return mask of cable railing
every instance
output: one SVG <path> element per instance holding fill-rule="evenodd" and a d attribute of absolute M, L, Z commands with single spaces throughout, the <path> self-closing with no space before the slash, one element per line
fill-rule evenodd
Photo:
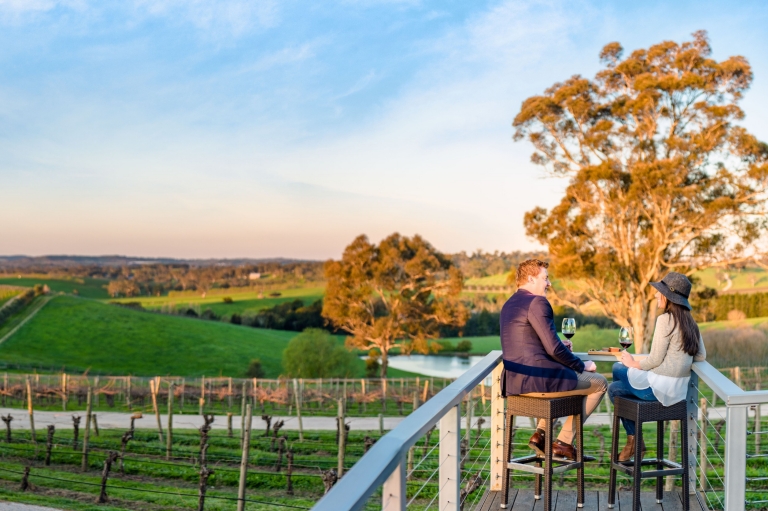
<path fill-rule="evenodd" d="M 377 442 L 333 488 L 312 508 L 318 511 L 342 509 L 380 509 L 395 511 L 407 509 L 473 511 L 480 508 L 487 492 L 500 491 L 503 459 L 504 401 L 500 393 L 501 351 L 494 351 L 450 385 L 408 416 L 399 426 Z M 756 389 L 745 391 L 706 361 L 693 364 L 687 400 L 688 451 L 690 491 L 703 509 L 735 511 L 768 508 L 768 445 L 763 448 L 760 441 L 768 431 L 762 420 L 760 405 L 768 403 L 768 391 L 759 390 L 759 374 L 754 383 L 737 370 L 736 379 Z M 599 459 L 586 467 L 587 487 L 607 489 L 607 478 L 602 473 L 609 462 L 611 409 L 606 398 L 588 424 L 584 449 Z M 679 424 L 668 424 L 666 428 L 668 456 L 680 459 Z M 513 449 L 527 448 L 522 436 L 533 431 L 534 423 L 520 417 L 513 430 L 520 436 L 513 444 Z M 614 357 L 578 353 L 581 359 L 615 363 Z M 516 486 L 531 484 L 530 475 L 512 472 Z M 574 474 L 560 475 L 559 486 L 569 485 Z M 680 481 L 670 477 L 665 483 L 671 491 Z"/>
<path fill-rule="evenodd" d="M 500 485 L 503 429 L 503 402 L 500 395 L 501 351 L 494 351 L 470 368 L 467 372 L 405 418 L 397 427 L 374 444 L 368 452 L 313 508 L 317 511 L 375 509 L 399 511 L 407 508 L 425 510 L 462 509 L 468 511 L 475 509 L 486 490 Z"/>

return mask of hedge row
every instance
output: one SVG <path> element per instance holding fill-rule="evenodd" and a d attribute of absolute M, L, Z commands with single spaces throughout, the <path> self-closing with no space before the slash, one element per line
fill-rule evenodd
<path fill-rule="evenodd" d="M 728 294 L 717 296 L 715 303 L 715 320 L 724 320 L 728 319 L 728 313 L 734 310 L 742 311 L 747 318 L 768 317 L 768 293 L 756 293 L 752 294 Z"/>
<path fill-rule="evenodd" d="M 11 316 L 22 309 L 32 301 L 36 295 L 34 290 L 31 289 L 11 299 L 0 308 L 0 327 Z"/>

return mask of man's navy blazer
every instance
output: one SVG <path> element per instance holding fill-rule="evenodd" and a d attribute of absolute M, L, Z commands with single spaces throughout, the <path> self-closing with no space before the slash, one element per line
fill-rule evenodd
<path fill-rule="evenodd" d="M 584 372 L 585 364 L 569 350 L 559 339 L 556 332 L 553 309 L 545 297 L 536 295 L 521 288 L 509 298 L 502 308 L 500 318 L 501 340 L 504 369 L 502 380 L 502 392 L 503 396 L 536 393 L 563 392 L 573 390 L 577 384 L 578 373 Z"/>

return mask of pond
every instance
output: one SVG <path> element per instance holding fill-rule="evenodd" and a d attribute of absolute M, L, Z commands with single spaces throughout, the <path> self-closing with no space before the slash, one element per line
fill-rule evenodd
<path fill-rule="evenodd" d="M 429 376 L 455 378 L 461 375 L 472 366 L 484 358 L 483 356 L 471 356 L 467 357 L 451 356 L 427 355 L 411 355 L 409 356 L 399 355 L 389 357 L 389 366 L 398 369 L 417 373 Z"/>

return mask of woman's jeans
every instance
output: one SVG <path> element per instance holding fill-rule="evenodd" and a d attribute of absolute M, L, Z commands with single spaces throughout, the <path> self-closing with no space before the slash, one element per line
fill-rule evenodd
<path fill-rule="evenodd" d="M 608 395 L 612 405 L 616 397 L 628 397 L 646 401 L 657 401 L 650 387 L 640 390 L 633 388 L 628 381 L 628 372 L 629 368 L 617 361 L 613 366 L 613 381 L 608 388 Z M 627 435 L 635 435 L 635 422 L 621 417 L 621 421 Z"/>

